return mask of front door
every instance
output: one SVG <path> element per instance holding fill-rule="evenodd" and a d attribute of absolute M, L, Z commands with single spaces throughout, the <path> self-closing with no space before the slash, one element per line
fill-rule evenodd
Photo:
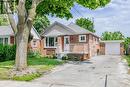
<path fill-rule="evenodd" d="M 68 53 L 70 50 L 69 43 L 70 45 L 70 37 L 68 36 L 64 36 L 64 52 Z"/>

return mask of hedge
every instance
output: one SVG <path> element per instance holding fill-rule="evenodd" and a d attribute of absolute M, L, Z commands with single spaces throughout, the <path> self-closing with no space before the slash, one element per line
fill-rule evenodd
<path fill-rule="evenodd" d="M 4 45 L 0 44 L 0 62 L 4 61 L 13 60 L 15 59 L 16 49 L 16 45 Z"/>

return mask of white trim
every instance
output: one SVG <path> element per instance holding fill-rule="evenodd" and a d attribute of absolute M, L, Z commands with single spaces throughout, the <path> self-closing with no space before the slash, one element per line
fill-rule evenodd
<path fill-rule="evenodd" d="M 86 42 L 86 38 L 86 35 L 79 35 L 79 42 Z M 81 37 L 84 37 L 85 39 L 83 40 L 81 40 Z"/>
<path fill-rule="evenodd" d="M 3 44 L 5 44 L 5 38 L 8 38 L 8 46 L 10 43 L 10 36 L 6 35 L 2 36 L 1 34 L 0 37 L 1 38 L 3 38 Z"/>
<path fill-rule="evenodd" d="M 64 51 L 65 53 L 69 53 L 70 51 L 70 36 L 64 36 Z M 68 43 L 66 43 L 66 37 L 68 39 Z"/>
<path fill-rule="evenodd" d="M 51 37 L 45 37 L 44 40 L 44 44 L 45 44 L 44 48 L 57 48 L 56 43 L 56 42 L 54 42 L 54 46 L 49 46 L 49 42 L 48 44 L 47 42 L 48 46 L 46 45 L 46 38 L 50 38 Z M 57 42 L 58 41 L 58 39 L 56 36 L 55 38 L 54 36 L 54 41 L 56 41 L 56 38 L 57 38 Z M 47 39 L 48 40 L 50 39 Z"/>

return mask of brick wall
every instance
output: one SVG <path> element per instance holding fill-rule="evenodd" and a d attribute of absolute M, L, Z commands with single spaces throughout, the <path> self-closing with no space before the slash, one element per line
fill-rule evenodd
<path fill-rule="evenodd" d="M 15 39 L 14 36 L 10 36 L 10 44 L 14 45 L 13 44 L 15 43 Z"/>
<path fill-rule="evenodd" d="M 91 57 L 97 55 L 99 51 L 100 46 L 99 45 L 99 38 L 91 34 L 89 34 L 89 56 Z"/>

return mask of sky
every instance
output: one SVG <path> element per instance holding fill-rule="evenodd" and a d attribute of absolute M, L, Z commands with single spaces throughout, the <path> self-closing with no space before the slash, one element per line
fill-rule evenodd
<path fill-rule="evenodd" d="M 99 8 L 95 10 L 91 10 L 87 8 L 85 8 L 77 4 L 75 4 L 75 5 L 71 10 L 72 15 L 73 13 L 73 18 L 68 20 L 67 22 L 67 20 L 54 17 L 49 17 L 49 18 L 52 24 L 55 21 L 61 22 L 61 23 L 66 25 L 72 22 L 75 22 L 75 20 L 82 17 L 87 18 L 89 17 L 90 18 L 94 20 L 94 22 L 96 33 L 97 35 L 101 36 L 101 34 L 105 31 L 112 31 L 110 32 L 117 31 L 121 31 L 126 37 L 130 37 L 130 0 L 111 0 L 111 2 L 109 4 L 102 8 Z"/>

